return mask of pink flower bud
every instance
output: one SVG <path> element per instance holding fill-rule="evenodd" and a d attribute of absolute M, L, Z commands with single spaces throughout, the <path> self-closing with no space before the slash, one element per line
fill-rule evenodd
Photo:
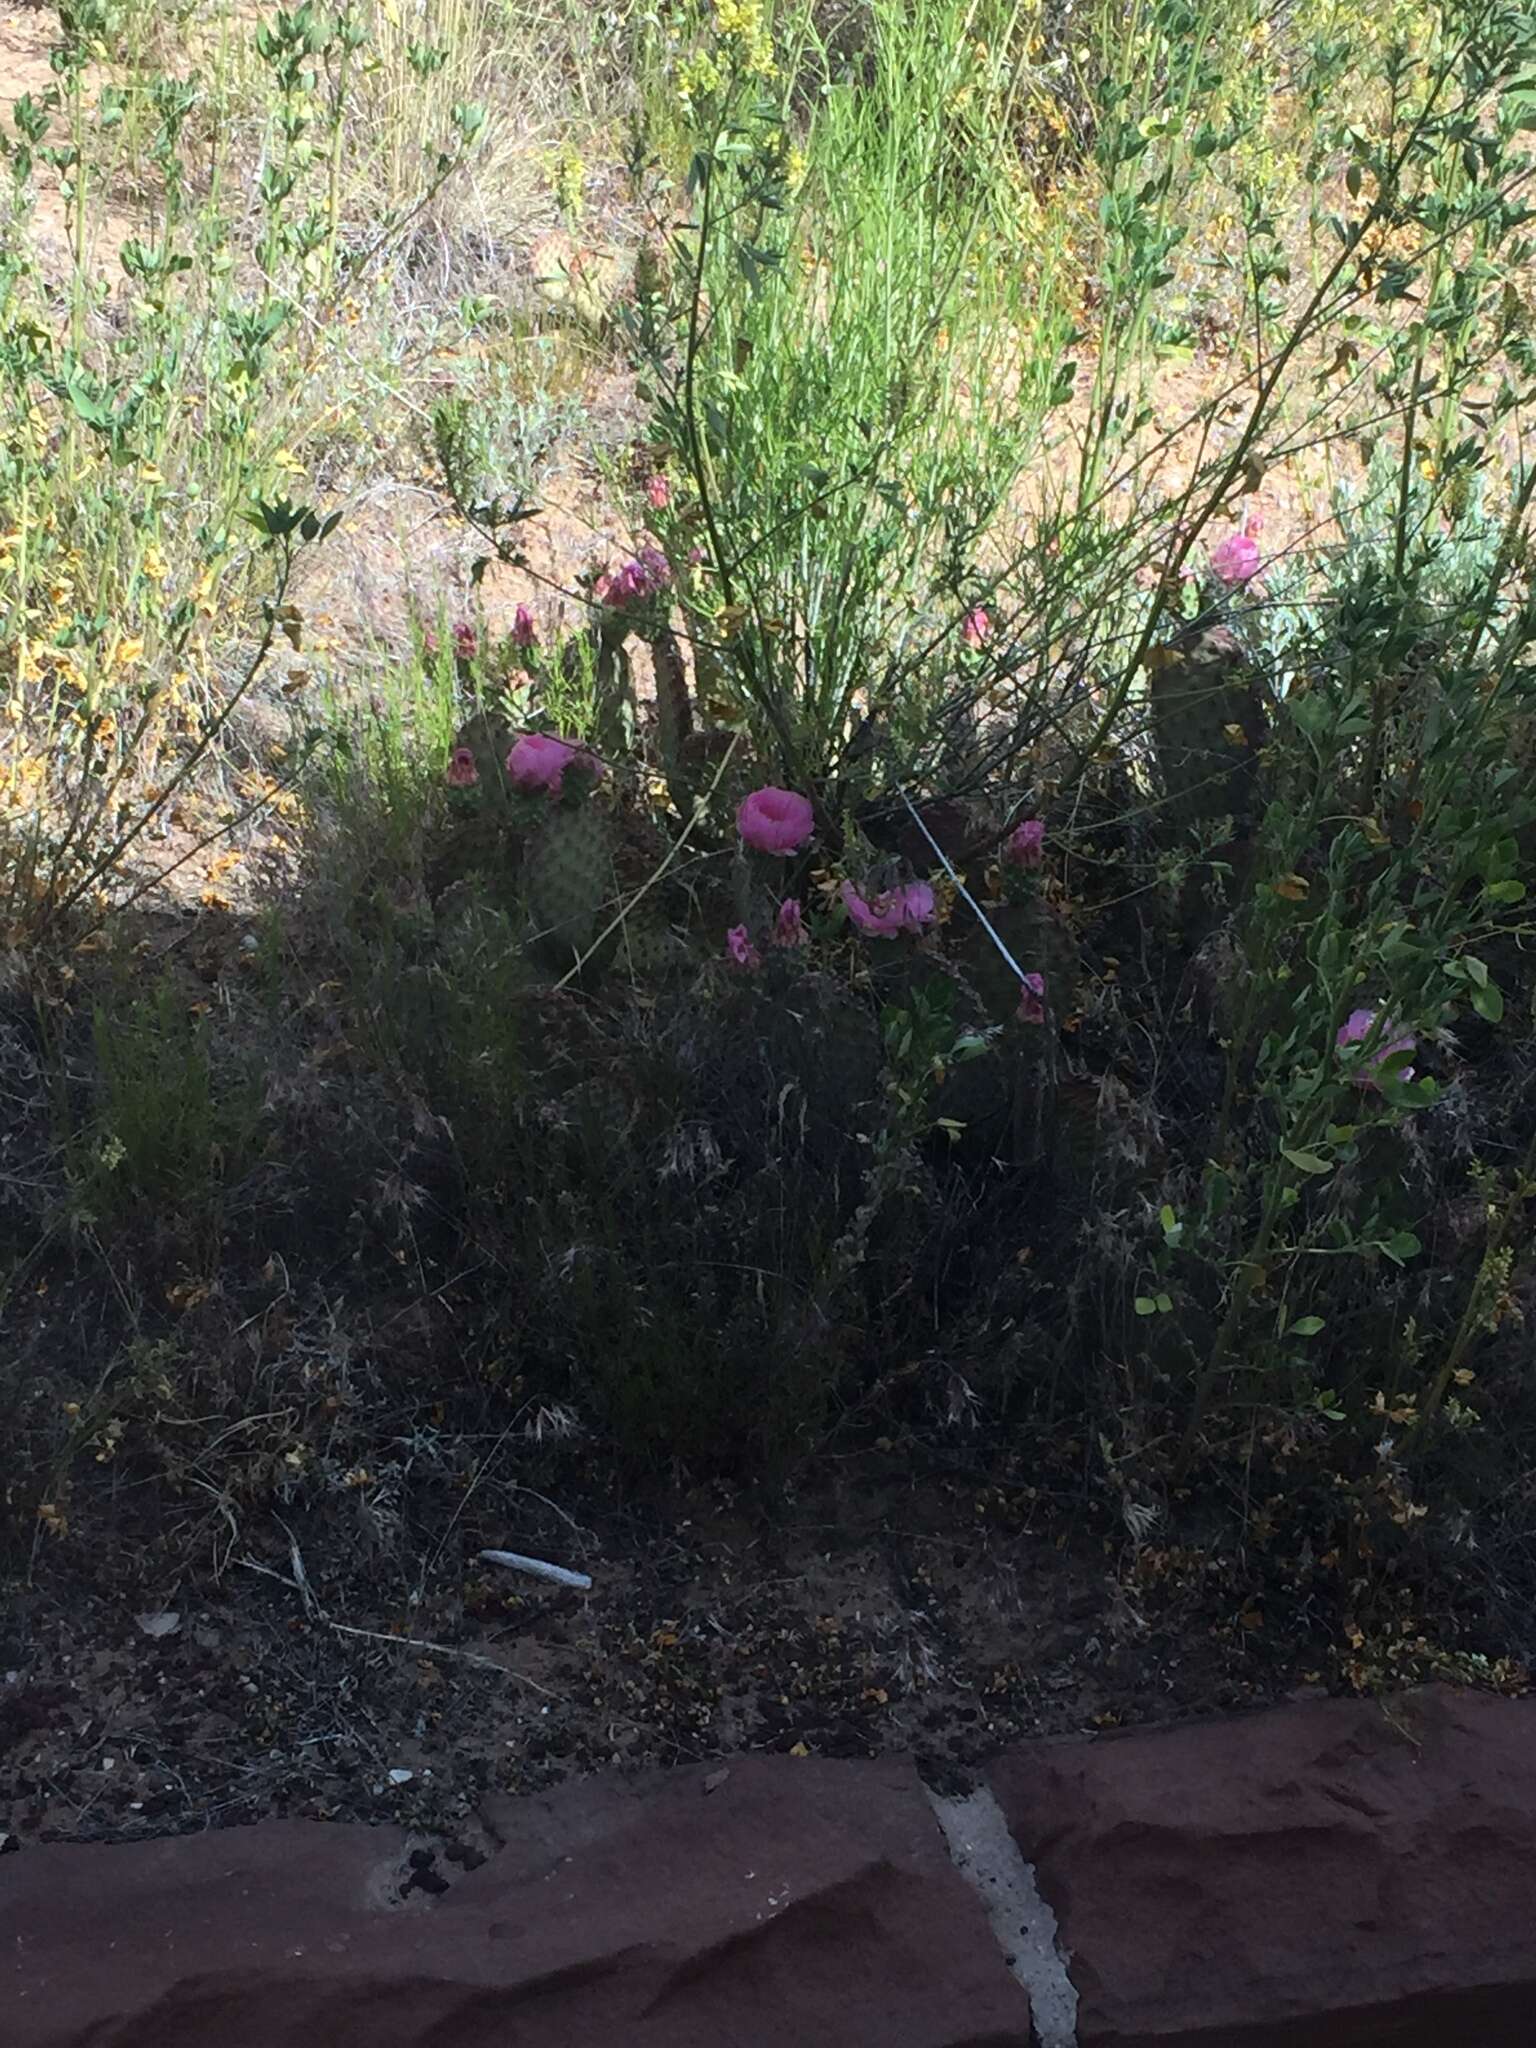
<path fill-rule="evenodd" d="M 636 557 L 616 571 L 604 570 L 593 583 L 594 595 L 600 603 L 616 608 L 645 601 L 668 587 L 671 581 L 670 565 L 661 550 L 651 545 L 640 548 Z"/>
<path fill-rule="evenodd" d="M 1416 1051 L 1416 1039 L 1389 1020 L 1382 1020 L 1378 1029 L 1378 1012 L 1370 1008 L 1359 1008 L 1352 1013 L 1336 1034 L 1336 1045 L 1339 1050 L 1364 1041 L 1376 1032 L 1376 1041 L 1371 1050 L 1353 1069 L 1352 1078 L 1358 1087 L 1379 1089 L 1381 1071 L 1388 1061 Z M 1397 1068 L 1395 1078 L 1404 1081 L 1412 1080 L 1414 1069 L 1409 1064 Z"/>
<path fill-rule="evenodd" d="M 1007 863 L 1026 869 L 1038 869 L 1042 865 L 1043 857 L 1044 822 L 1037 818 L 1023 820 L 1008 838 L 1003 849 L 1003 858 Z"/>
<path fill-rule="evenodd" d="M 809 935 L 804 924 L 801 904 L 797 898 L 784 899 L 780 906 L 775 922 L 773 938 L 776 945 L 783 947 L 795 947 L 808 943 Z"/>
<path fill-rule="evenodd" d="M 1259 549 L 1253 537 L 1248 532 L 1234 532 L 1208 552 L 1210 568 L 1219 581 L 1230 588 L 1246 583 L 1256 577 L 1262 565 Z"/>
<path fill-rule="evenodd" d="M 761 964 L 760 955 L 751 942 L 747 928 L 744 924 L 728 929 L 726 936 L 726 955 L 736 967 L 747 972 L 755 971 Z"/>

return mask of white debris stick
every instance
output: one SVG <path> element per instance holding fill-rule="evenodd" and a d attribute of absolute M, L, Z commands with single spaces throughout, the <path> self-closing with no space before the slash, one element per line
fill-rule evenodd
<path fill-rule="evenodd" d="M 484 1549 L 478 1554 L 482 1561 L 515 1570 L 563 1586 L 580 1590 L 589 1590 L 593 1583 L 588 1575 L 521 1554 L 495 1549 Z"/>

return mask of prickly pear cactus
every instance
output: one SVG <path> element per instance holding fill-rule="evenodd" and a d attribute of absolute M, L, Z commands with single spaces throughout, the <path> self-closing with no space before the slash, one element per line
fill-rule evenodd
<path fill-rule="evenodd" d="M 661 627 L 654 636 L 652 646 L 655 677 L 659 747 L 665 780 L 673 807 L 684 820 L 693 816 L 693 782 L 689 773 L 688 743 L 693 731 L 692 705 L 681 650 L 670 627 Z"/>
<path fill-rule="evenodd" d="M 1214 930 L 1249 886 L 1254 855 L 1254 829 L 1259 812 L 1258 757 L 1268 734 L 1267 721 L 1241 645 L 1227 627 L 1190 627 L 1160 652 L 1151 674 L 1153 732 L 1169 817 L 1176 828 L 1207 843 L 1222 839 L 1217 859 L 1196 861 L 1185 877 L 1176 913 L 1186 941 L 1193 950 Z M 1221 820 L 1231 820 L 1225 838 L 1217 826 Z"/>
<path fill-rule="evenodd" d="M 615 939 L 611 970 L 614 975 L 648 991 L 695 971 L 694 957 L 685 941 L 661 924 L 627 919 Z"/>
<path fill-rule="evenodd" d="M 598 933 L 602 912 L 614 894 L 611 837 L 605 813 L 585 793 L 553 803 L 528 844 L 524 870 L 527 899 L 534 926 L 533 944 L 546 959 L 563 968 L 590 948 Z"/>
<path fill-rule="evenodd" d="M 1038 896 L 1021 902 L 989 904 L 986 915 L 997 934 L 1024 973 L 1040 972 L 1045 979 L 1050 1015 L 1058 1022 L 1076 1007 L 1081 970 L 1079 950 L 1072 933 L 1054 907 Z M 957 904 L 949 940 L 992 1021 L 1003 1022 L 1016 1014 L 1020 998 L 1019 979 L 969 909 Z"/>
<path fill-rule="evenodd" d="M 1182 830 L 1197 830 L 1218 818 L 1232 817 L 1235 837 L 1252 821 L 1257 754 L 1267 734 L 1263 713 L 1248 673 L 1244 649 L 1227 627 L 1209 626 L 1187 630 L 1157 652 L 1151 663 L 1151 709 L 1157 759 L 1166 797 L 1166 816 Z"/>
<path fill-rule="evenodd" d="M 633 751 L 635 729 L 635 697 L 632 668 L 626 641 L 631 626 L 622 616 L 601 616 L 587 631 L 575 633 L 566 640 L 559 656 L 562 681 L 576 703 L 586 702 L 589 708 L 591 740 L 599 753 L 612 760 Z"/>
<path fill-rule="evenodd" d="M 595 664 L 593 737 L 599 752 L 613 759 L 629 753 L 634 746 L 636 711 L 632 667 L 625 641 L 628 629 L 623 620 L 606 621 L 598 628 Z"/>
<path fill-rule="evenodd" d="M 509 881 L 517 865 L 517 839 L 510 827 L 505 759 L 512 737 L 506 719 L 494 709 L 480 709 L 465 720 L 455 735 L 452 754 L 466 748 L 474 758 L 474 785 L 463 802 L 450 803 L 442 832 L 429 852 L 425 875 L 428 891 L 434 899 L 472 873 Z"/>
<path fill-rule="evenodd" d="M 508 719 L 500 710 L 487 707 L 475 711 L 461 725 L 455 737 L 454 751 L 467 746 L 473 754 L 480 787 L 485 791 L 506 792 L 505 760 L 513 735 Z"/>

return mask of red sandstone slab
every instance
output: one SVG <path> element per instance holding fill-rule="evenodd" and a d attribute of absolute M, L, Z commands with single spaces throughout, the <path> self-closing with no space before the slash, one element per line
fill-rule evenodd
<path fill-rule="evenodd" d="M 991 1769 L 991 1785 L 1058 1918 L 1080 1999 L 1079 2048 L 1531 2048 L 1536 2042 L 1536 1704 L 1434 1687 L 1384 1704 L 1315 1700 L 1236 1720 L 1012 1750 Z"/>
<path fill-rule="evenodd" d="M 502 1802 L 493 1818 L 508 1846 L 428 1909 L 390 1910 L 385 1901 L 405 1843 L 395 1832 L 291 1822 L 145 1844 L 37 1847 L 0 1861 L 0 2042 L 9 2048 L 442 2048 L 871 2048 L 1029 2048 L 1028 1999 L 1007 1971 L 978 1903 L 952 1867 L 913 1768 L 899 1759 L 870 1765 L 754 1757 L 732 1764 L 727 1775 L 689 1770 L 642 1784 L 587 1784 L 531 1802 Z"/>

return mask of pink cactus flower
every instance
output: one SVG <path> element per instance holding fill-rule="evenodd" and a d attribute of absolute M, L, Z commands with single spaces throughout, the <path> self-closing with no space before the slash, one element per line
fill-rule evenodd
<path fill-rule="evenodd" d="M 475 627 L 467 621 L 459 621 L 453 626 L 452 633 L 455 657 L 463 661 L 472 660 L 477 652 L 478 644 L 478 636 Z"/>
<path fill-rule="evenodd" d="M 527 650 L 534 644 L 536 637 L 535 621 L 530 609 L 525 603 L 519 603 L 515 608 L 511 630 L 511 639 L 516 647 Z"/>
<path fill-rule="evenodd" d="M 907 928 L 917 930 L 931 923 L 936 915 L 936 902 L 934 890 L 928 883 L 919 881 L 907 884 L 900 892 L 902 898 L 903 912 Z"/>
<path fill-rule="evenodd" d="M 745 924 L 728 929 L 726 936 L 726 952 L 729 959 L 738 969 L 748 972 L 756 970 L 761 964 L 761 957 L 751 941 Z"/>
<path fill-rule="evenodd" d="M 796 947 L 809 943 L 809 934 L 804 923 L 801 904 L 798 899 L 788 898 L 781 903 L 774 925 L 773 942 L 780 947 Z"/>
<path fill-rule="evenodd" d="M 446 778 L 449 785 L 458 788 L 467 788 L 475 786 L 479 779 L 478 769 L 473 751 L 470 747 L 461 745 L 454 749 L 447 769 Z"/>
<path fill-rule="evenodd" d="M 593 752 L 575 742 L 540 733 L 531 733 L 521 737 L 509 751 L 506 763 L 508 777 L 515 788 L 528 792 L 545 791 L 554 798 L 562 794 L 566 770 L 575 764 L 597 781 L 603 776 L 603 764 Z"/>
<path fill-rule="evenodd" d="M 1376 1044 L 1372 1050 L 1353 1071 L 1352 1078 L 1359 1087 L 1379 1088 L 1381 1067 L 1396 1056 L 1413 1053 L 1416 1048 L 1416 1039 L 1390 1020 L 1382 1020 Z M 1364 1042 L 1377 1026 L 1378 1012 L 1370 1008 L 1359 1008 L 1352 1012 L 1336 1034 L 1337 1049 Z M 1412 1079 L 1414 1070 L 1410 1065 L 1397 1070 L 1396 1078 L 1405 1081 Z"/>
<path fill-rule="evenodd" d="M 767 785 L 750 793 L 740 804 L 737 814 L 738 831 L 745 844 L 759 852 L 782 856 L 796 852 L 810 839 L 814 831 L 814 812 L 810 801 L 801 794 Z"/>
<path fill-rule="evenodd" d="M 1032 1025 L 1043 1025 L 1046 1020 L 1044 976 L 1037 972 L 1030 972 L 1022 977 L 1020 985 L 1020 998 L 1017 1013 L 1020 1022 Z"/>
<path fill-rule="evenodd" d="M 917 932 L 933 921 L 936 908 L 933 888 L 925 882 L 915 882 L 884 891 L 869 899 L 859 893 L 850 882 L 844 881 L 841 887 L 841 897 L 856 928 L 867 937 L 894 937 L 906 931 Z"/>
<path fill-rule="evenodd" d="M 1261 515 L 1255 513 L 1248 518 L 1240 531 L 1234 531 L 1208 552 L 1210 569 L 1219 581 L 1231 589 L 1246 583 L 1258 575 L 1262 564 L 1257 538 L 1262 526 Z"/>
<path fill-rule="evenodd" d="M 981 648 L 992 637 L 993 629 L 992 620 L 986 607 L 978 605 L 966 614 L 962 622 L 961 635 L 964 644 L 973 651 Z"/>
<path fill-rule="evenodd" d="M 1006 841 L 1003 850 L 1003 858 L 1008 864 L 1031 870 L 1040 868 L 1043 860 L 1044 821 L 1038 818 L 1030 818 L 1020 823 Z"/>
<path fill-rule="evenodd" d="M 671 489 L 668 479 L 662 473 L 654 473 L 646 480 L 645 491 L 648 504 L 655 510 L 664 510 L 671 502 Z"/>

